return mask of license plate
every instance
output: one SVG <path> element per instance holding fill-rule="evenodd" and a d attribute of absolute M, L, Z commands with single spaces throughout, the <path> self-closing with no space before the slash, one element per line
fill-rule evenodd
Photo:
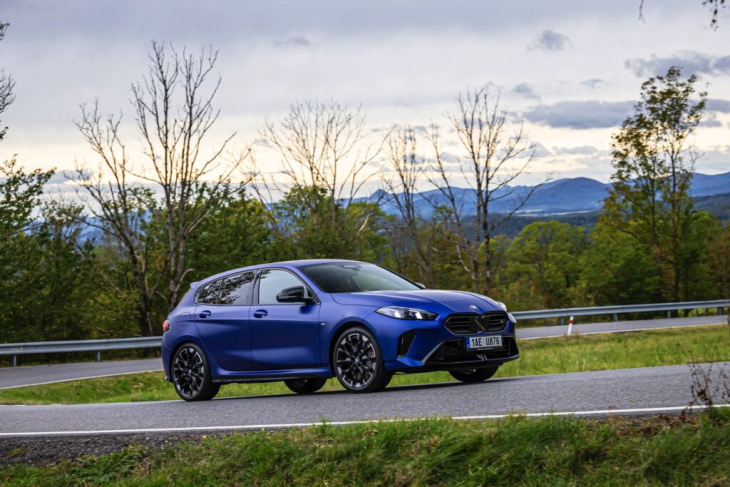
<path fill-rule="evenodd" d="M 502 348 L 502 338 L 499 334 L 494 336 L 475 336 L 466 338 L 466 345 L 467 349 L 485 349 Z"/>

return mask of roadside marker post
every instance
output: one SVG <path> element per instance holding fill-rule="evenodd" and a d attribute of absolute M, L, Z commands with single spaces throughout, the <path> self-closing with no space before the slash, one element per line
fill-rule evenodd
<path fill-rule="evenodd" d="M 570 316 L 569 321 L 567 333 L 567 335 L 571 335 L 574 322 L 574 317 L 572 316 Z"/>

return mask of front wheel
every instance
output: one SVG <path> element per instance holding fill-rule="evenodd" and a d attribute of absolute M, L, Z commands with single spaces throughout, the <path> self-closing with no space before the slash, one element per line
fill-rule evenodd
<path fill-rule="evenodd" d="M 211 371 L 204 353 L 198 346 L 192 343 L 186 343 L 179 348 L 175 353 L 172 364 L 172 381 L 179 396 L 186 401 L 200 401 L 212 399 L 218 392 L 220 388 L 220 384 L 214 384 L 212 381 Z"/>
<path fill-rule="evenodd" d="M 287 387 L 293 392 L 300 394 L 314 393 L 322 388 L 326 384 L 326 379 L 314 378 L 309 379 L 299 379 L 285 380 L 284 382 Z"/>
<path fill-rule="evenodd" d="M 348 330 L 339 337 L 333 351 L 332 361 L 335 374 L 344 388 L 351 392 L 359 393 L 374 392 L 384 389 L 393 377 L 385 368 L 380 348 L 375 338 L 366 328 L 356 327 Z"/>
<path fill-rule="evenodd" d="M 456 380 L 467 383 L 481 382 L 493 377 L 499 368 L 499 366 L 495 366 L 493 367 L 474 369 L 462 369 L 450 371 L 450 373 Z"/>

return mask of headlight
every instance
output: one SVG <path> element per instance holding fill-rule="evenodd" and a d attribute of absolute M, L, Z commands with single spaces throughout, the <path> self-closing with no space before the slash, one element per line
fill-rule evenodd
<path fill-rule="evenodd" d="M 383 315 L 398 319 L 411 320 L 433 320 L 437 318 L 437 314 L 423 310 L 405 307 L 393 306 L 387 306 L 379 309 L 376 312 Z"/>

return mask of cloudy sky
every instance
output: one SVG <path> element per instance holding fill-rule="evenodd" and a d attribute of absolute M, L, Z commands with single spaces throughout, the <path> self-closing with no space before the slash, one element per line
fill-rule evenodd
<path fill-rule="evenodd" d="M 251 1 L 211 0 L 206 2 L 182 0 L 1 0 L 0 21 L 12 24 L 0 46 L 0 67 L 15 78 L 17 100 L 1 118 L 11 131 L 0 147 L 0 160 L 15 154 L 26 168 L 72 169 L 75 160 L 94 162 L 72 122 L 79 117 L 79 104 L 99 98 L 103 112 L 124 112 L 131 122 L 130 87 L 145 72 L 151 39 L 197 50 L 209 44 L 220 51 L 217 69 L 223 81 L 216 103 L 223 113 L 210 144 L 235 131 L 240 145 L 254 140 L 265 119 L 277 120 L 294 100 L 331 99 L 353 106 L 361 105 L 374 132 L 395 123 L 419 125 L 441 122 L 461 89 L 489 84 L 510 110 L 524 117 L 529 134 L 539 148 L 529 183 L 551 172 L 554 177 L 589 176 L 606 182 L 610 175 L 610 136 L 630 111 L 643 80 L 675 63 L 698 75 L 711 100 L 705 122 L 697 137 L 697 146 L 705 153 L 696 166 L 700 173 L 730 172 L 730 11 L 721 12 L 719 30 L 709 28 L 710 15 L 700 0 L 645 0 L 643 22 L 638 19 L 639 0 L 605 2 L 567 1 L 447 1 L 418 0 L 320 1 L 284 0 Z"/>

